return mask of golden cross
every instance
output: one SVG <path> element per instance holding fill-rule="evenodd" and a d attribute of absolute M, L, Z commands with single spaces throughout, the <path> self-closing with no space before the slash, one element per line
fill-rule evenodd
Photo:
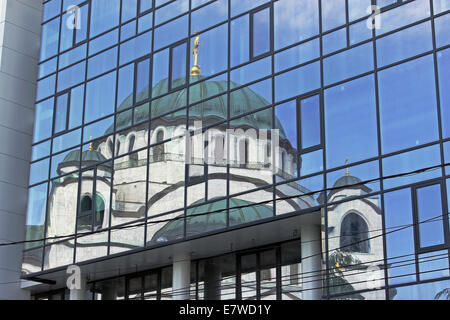
<path fill-rule="evenodd" d="M 194 32 L 194 35 L 196 35 L 196 37 L 194 41 L 194 47 L 192 52 L 193 52 L 194 57 L 194 61 L 193 65 L 191 69 L 191 75 L 200 75 L 201 70 L 199 66 L 198 68 L 198 48 L 200 44 L 198 32 Z"/>

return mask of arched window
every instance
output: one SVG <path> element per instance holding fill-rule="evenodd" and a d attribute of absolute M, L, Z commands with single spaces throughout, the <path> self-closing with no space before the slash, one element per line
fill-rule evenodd
<path fill-rule="evenodd" d="M 341 251 L 347 252 L 370 253 L 370 243 L 368 239 L 369 235 L 367 223 L 364 220 L 359 214 L 353 212 L 346 215 L 341 225 L 340 243 Z"/>
<path fill-rule="evenodd" d="M 86 195 L 82 197 L 80 205 L 80 209 L 78 213 L 77 222 L 78 229 L 90 228 L 92 224 L 92 200 L 91 196 L 87 195 Z"/>
<path fill-rule="evenodd" d="M 157 161 L 162 161 L 164 156 L 165 151 L 164 148 L 164 144 L 158 144 L 158 145 L 154 147 L 154 160 Z M 159 143 L 163 141 L 164 139 L 164 132 L 163 130 L 159 130 L 157 133 L 156 139 L 156 143 Z"/>
<path fill-rule="evenodd" d="M 136 166 L 138 161 L 138 153 L 131 153 L 129 156 L 130 161 L 132 165 L 132 166 Z M 131 136 L 129 139 L 128 152 L 132 152 L 134 148 L 135 140 L 135 135 L 131 135 Z"/>
<path fill-rule="evenodd" d="M 81 200 L 79 213 L 78 214 L 78 220 L 77 225 L 79 230 L 82 229 L 96 229 L 101 228 L 104 220 L 105 204 L 101 196 L 97 194 L 95 200 L 95 212 L 93 209 L 93 201 L 91 196 L 87 195 L 83 196 Z"/>

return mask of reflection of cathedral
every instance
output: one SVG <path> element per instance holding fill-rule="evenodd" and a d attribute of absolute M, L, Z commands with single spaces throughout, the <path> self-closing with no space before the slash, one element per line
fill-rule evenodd
<path fill-rule="evenodd" d="M 352 197 L 359 197 L 372 192 L 370 188 L 362 184 L 359 178 L 349 175 L 348 168 L 346 175 L 338 179 L 333 186 L 333 190 L 327 196 L 327 203 L 336 203 L 328 206 L 328 243 L 330 252 L 329 257 L 329 266 L 331 270 L 330 284 L 330 293 L 341 293 L 362 290 L 373 289 L 377 286 L 375 281 L 384 279 L 384 257 L 382 231 L 382 220 L 378 197 L 370 197 L 351 200 Z M 368 292 L 350 297 L 354 299 L 385 299 L 385 292 L 381 291 Z M 368 280 L 376 280 L 369 285 Z"/>
<path fill-rule="evenodd" d="M 125 111 L 130 101 L 124 101 L 117 111 L 125 110 L 117 116 L 115 126 L 107 129 L 102 138 L 91 141 L 89 148 L 82 152 L 78 150 L 68 153 L 57 169 L 60 177 L 52 182 L 49 198 L 46 236 L 51 238 L 79 232 L 100 231 L 86 236 L 59 240 L 46 247 L 43 264 L 45 270 L 72 264 L 74 254 L 76 263 L 149 246 L 158 246 L 191 237 L 213 233 L 218 230 L 251 223 L 281 215 L 315 207 L 316 200 L 307 188 L 292 182 L 278 186 L 275 191 L 276 198 L 306 195 L 276 202 L 274 211 L 272 188 L 263 188 L 276 181 L 288 180 L 297 176 L 297 147 L 291 144 L 279 119 L 268 109 L 238 118 L 227 124 L 228 115 L 244 114 L 249 111 L 262 109 L 270 103 L 248 88 L 236 90 L 228 97 L 207 98 L 228 91 L 228 82 L 210 80 L 152 101 L 150 129 L 148 125 L 149 108 L 135 108 L 132 113 Z M 234 261 L 238 261 L 241 293 L 241 298 L 275 299 L 277 285 L 281 282 L 283 299 L 320 299 L 323 283 L 319 276 L 312 277 L 310 273 L 325 268 L 321 254 L 320 227 L 321 210 L 310 213 L 314 217 L 297 226 L 303 243 L 293 242 L 296 246 L 283 246 L 253 254 L 236 256 L 228 269 L 224 263 L 205 263 L 202 286 L 206 298 L 225 298 L 233 293 L 233 280 L 220 280 L 235 275 Z M 368 268 L 383 263 L 383 247 L 382 238 L 364 241 L 375 234 L 372 230 L 382 230 L 379 201 L 370 197 L 328 205 L 328 224 L 329 250 L 344 247 L 340 252 L 346 259 L 337 260 L 329 267 L 343 274 L 335 288 L 336 293 L 365 289 Z M 327 204 L 368 193 L 370 189 L 362 185 L 350 186 L 361 181 L 347 174 L 335 183 L 335 190 L 328 194 Z M 156 96 L 177 85 L 165 79 L 139 95 Z M 34 272 L 36 263 L 25 256 L 24 272 Z M 202 79 L 198 66 L 191 74 L 191 83 Z M 187 115 L 184 108 L 186 99 L 202 102 L 189 108 Z M 109 234 L 100 230 L 131 225 L 131 228 L 114 230 Z M 222 289 L 218 291 L 208 281 L 221 281 Z M 358 267 L 341 266 L 343 261 L 351 261 Z M 194 134 L 188 139 L 185 133 L 186 126 Z M 278 130 L 279 140 L 274 139 L 273 128 Z M 382 298 L 368 293 L 362 298 Z M 304 262 L 300 256 L 316 256 Z M 234 83 L 230 83 L 231 90 L 239 86 Z M 113 135 L 117 128 L 127 128 Z M 323 193 L 317 201 L 324 203 Z M 122 290 L 115 288 L 115 297 Z M 103 298 L 111 296 L 105 290 Z M 145 229 L 142 222 L 149 223 Z M 209 128 L 203 136 L 205 126 Z M 259 130 L 266 130 L 263 136 Z M 301 274 L 308 274 L 305 280 Z M 227 200 L 227 187 L 230 195 Z"/>

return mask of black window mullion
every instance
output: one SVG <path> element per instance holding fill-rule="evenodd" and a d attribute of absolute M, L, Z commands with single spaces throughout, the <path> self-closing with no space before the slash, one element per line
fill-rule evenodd
<path fill-rule="evenodd" d="M 254 19 L 254 12 L 253 12 L 249 14 L 249 53 L 249 60 L 252 61 L 254 57 L 253 54 L 254 35 L 253 33 L 254 29 L 253 27 Z"/>
<path fill-rule="evenodd" d="M 67 93 L 67 97 L 66 112 L 66 120 L 65 131 L 68 131 L 69 129 L 70 124 L 70 120 L 71 102 L 71 91 L 70 89 Z"/>

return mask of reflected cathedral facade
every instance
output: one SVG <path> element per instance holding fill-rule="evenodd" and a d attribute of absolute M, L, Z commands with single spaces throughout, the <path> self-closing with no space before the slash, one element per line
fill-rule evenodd
<path fill-rule="evenodd" d="M 435 167 L 443 164 L 447 150 L 443 125 L 446 101 L 438 101 L 439 94 L 448 84 L 445 66 L 450 62 L 444 31 L 439 31 L 441 20 L 448 20 L 450 5 L 447 1 L 298 1 L 289 0 L 240 2 L 224 0 L 204 1 L 51 0 L 44 3 L 43 31 L 28 209 L 27 230 L 22 269 L 23 278 L 32 281 L 29 288 L 36 299 L 240 299 L 251 300 L 278 299 L 298 300 L 341 299 L 361 300 L 435 298 L 449 285 L 449 226 L 447 210 L 445 171 Z M 412 45 L 414 36 L 433 46 L 408 58 L 388 53 L 390 47 Z M 74 263 L 82 268 L 84 285 L 81 291 L 65 289 L 66 268 Z M 62 21 L 72 17 L 63 7 L 71 3 L 81 14 L 81 27 L 67 32 Z M 366 8 L 376 4 L 381 8 L 382 28 L 368 27 Z M 407 105 L 412 108 L 400 122 L 392 117 L 392 108 L 400 109 Z M 419 69 L 421 85 L 410 80 Z M 413 171 L 432 166 L 425 174 Z M 435 83 L 435 72 L 439 71 L 440 81 Z"/>

